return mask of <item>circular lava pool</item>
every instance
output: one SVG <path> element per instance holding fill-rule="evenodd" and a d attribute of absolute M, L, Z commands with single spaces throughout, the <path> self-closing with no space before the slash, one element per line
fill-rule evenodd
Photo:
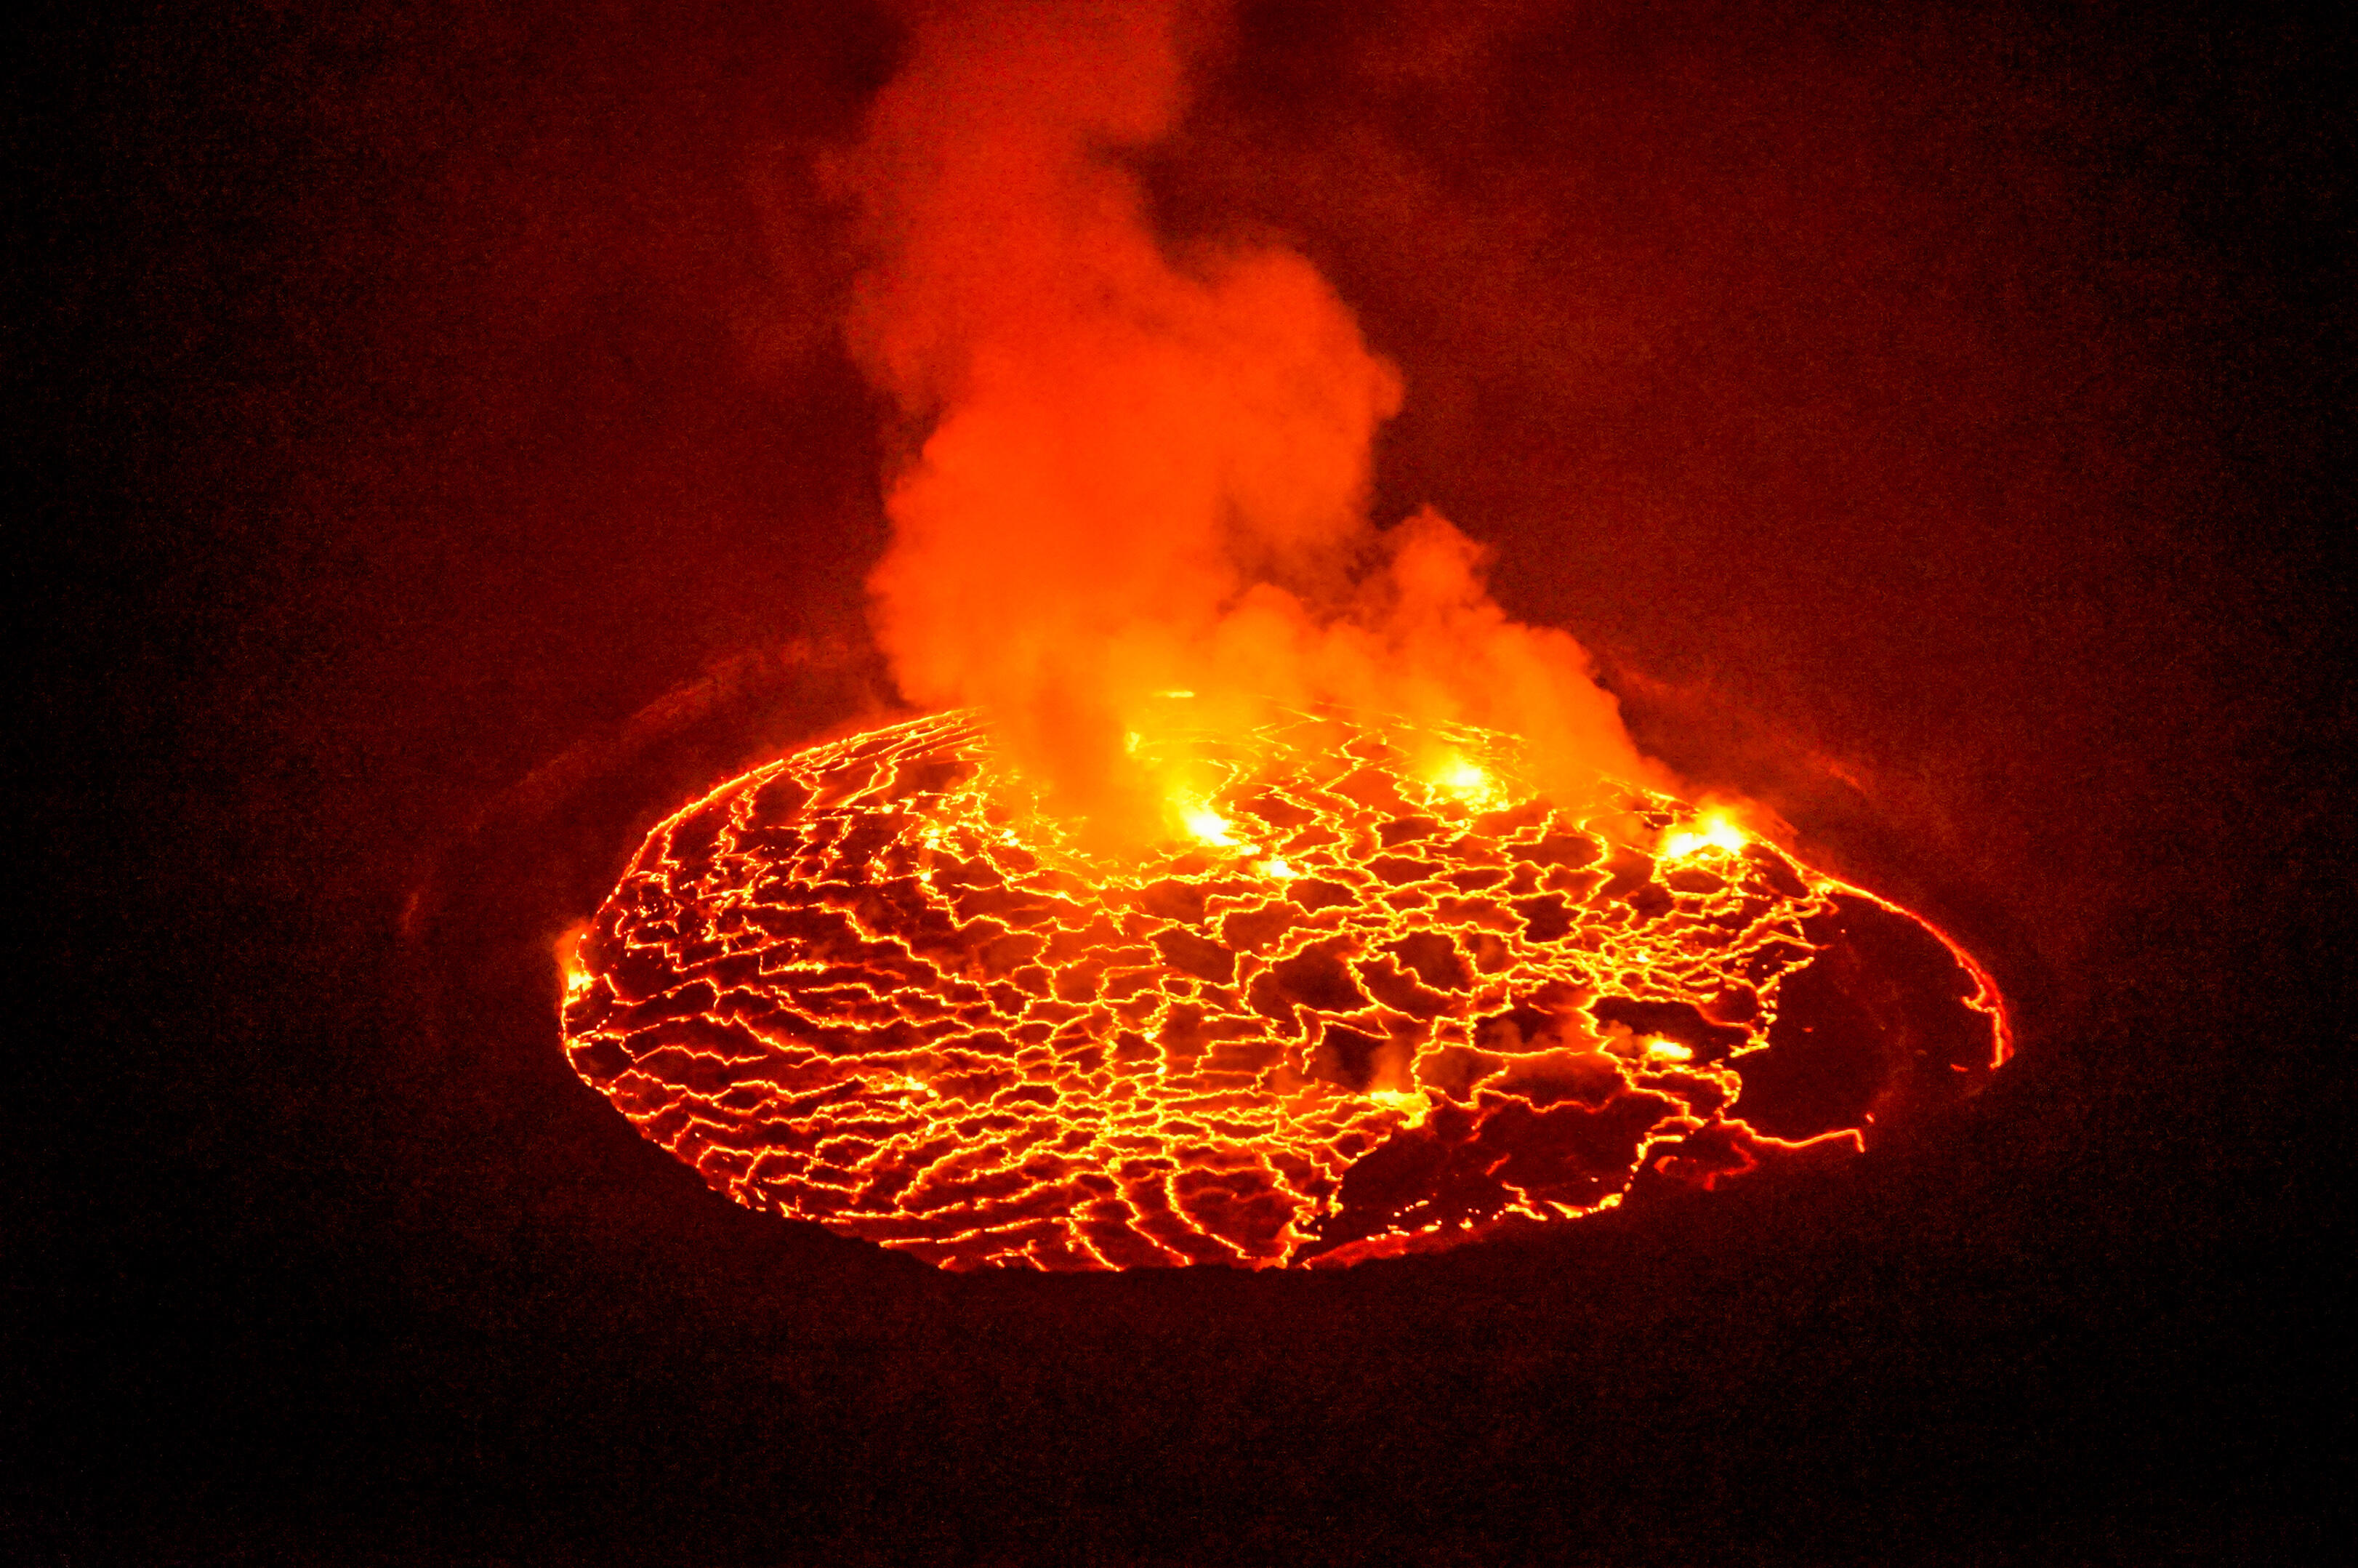
<path fill-rule="evenodd" d="M 1336 1265 L 1572 1220 L 1663 1187 L 1709 1187 L 1767 1167 L 1856 1152 L 1885 1125 L 1974 1091 L 2010 1049 L 1997 990 L 1972 959 L 1928 923 L 1666 795 L 1621 786 L 1575 810 L 1540 796 L 1512 736 L 1333 709 L 1274 710 L 1244 731 L 1133 738 L 1145 762 L 1187 782 L 1167 840 L 1117 853 L 1087 846 L 1041 808 L 975 712 L 943 713 L 807 749 L 739 777 L 659 825 L 569 954 L 562 1028 L 574 1068 L 651 1138 L 735 1200 L 956 1268 Z"/>

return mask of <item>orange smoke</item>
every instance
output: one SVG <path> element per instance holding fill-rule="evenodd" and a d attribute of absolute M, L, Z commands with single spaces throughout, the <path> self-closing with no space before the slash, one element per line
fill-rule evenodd
<path fill-rule="evenodd" d="M 1374 433 L 1401 405 L 1400 376 L 1365 344 L 1352 314 L 1306 260 L 1284 249 L 1236 245 L 1170 253 L 1152 231 L 1140 186 L 1118 157 L 1167 135 L 1184 106 L 1180 8 L 1169 4 L 989 0 L 923 12 L 908 67 L 874 104 L 865 141 L 840 167 L 863 206 L 875 258 L 861 281 L 849 330 L 855 353 L 925 438 L 890 485 L 892 545 L 871 580 L 875 629 L 906 697 L 924 706 L 978 704 L 997 714 L 1007 746 L 1065 811 L 1134 821 L 1149 795 L 1123 744 L 1151 720 L 1152 693 L 1187 688 L 1208 712 L 1245 697 L 1343 701 L 1425 719 L 1464 719 L 1522 733 L 1558 798 L 1574 797 L 1598 772 L 1651 780 L 1571 637 L 1510 622 L 1482 588 L 1480 549 L 1431 510 L 1379 532 L 1367 515 Z"/>

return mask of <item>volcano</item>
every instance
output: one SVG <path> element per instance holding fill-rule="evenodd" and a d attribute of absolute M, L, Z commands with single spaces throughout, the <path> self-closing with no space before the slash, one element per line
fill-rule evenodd
<path fill-rule="evenodd" d="M 1335 708 L 1269 708 L 1244 729 L 1191 725 L 1186 694 L 1168 697 L 1168 722 L 1129 739 L 1132 757 L 1167 789 L 1168 836 L 1110 849 L 1045 807 L 972 709 L 937 714 L 809 748 L 735 779 L 660 824 L 569 953 L 562 1020 L 571 1064 L 643 1131 L 736 1201 L 902 1250 L 947 1269 L 1339 1265 L 1572 1220 L 1648 1195 L 1857 1151 L 1895 1121 L 1974 1091 L 2010 1053 L 2003 1003 L 1976 963 L 1928 923 L 1665 794 L 1608 783 L 1575 806 L 1541 795 L 1515 737 Z"/>

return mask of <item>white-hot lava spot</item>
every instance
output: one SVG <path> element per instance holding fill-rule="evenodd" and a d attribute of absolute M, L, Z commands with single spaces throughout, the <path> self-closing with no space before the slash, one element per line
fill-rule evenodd
<path fill-rule="evenodd" d="M 1660 1186 L 1709 1186 L 1759 1166 L 1854 1151 L 1895 1111 L 1968 1092 L 2009 1050 L 2000 1000 L 1980 968 L 1929 925 L 1670 798 L 1636 790 L 1575 815 L 1533 795 L 1510 736 L 1330 711 L 1278 710 L 1242 733 L 1139 737 L 1132 752 L 1187 776 L 1168 841 L 1125 855 L 1084 848 L 1008 771 L 977 714 L 947 712 L 810 749 L 738 778 L 662 824 L 566 959 L 564 1039 L 575 1068 L 652 1139 L 737 1201 L 906 1251 L 946 1268 L 1340 1264 L 1579 1217 Z"/>

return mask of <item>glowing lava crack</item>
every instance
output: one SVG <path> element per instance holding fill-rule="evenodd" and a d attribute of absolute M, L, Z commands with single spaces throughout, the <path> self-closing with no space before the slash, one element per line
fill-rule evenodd
<path fill-rule="evenodd" d="M 1509 736 L 1334 713 L 1282 712 L 1241 736 L 1178 735 L 1142 749 L 1200 784 L 1174 802 L 1185 835 L 1139 855 L 1093 853 L 1033 807 L 973 713 L 942 714 L 807 750 L 736 779 L 659 826 L 573 951 L 562 1018 L 570 1061 L 644 1132 L 733 1198 L 953 1267 L 1341 1264 L 1579 1217 L 1662 1184 L 1707 1186 L 1763 1164 L 1860 1149 L 1877 1119 L 1970 1091 L 2009 1051 L 1996 990 L 1966 956 L 1925 923 L 1662 796 L 1634 791 L 1575 816 L 1531 795 Z"/>

